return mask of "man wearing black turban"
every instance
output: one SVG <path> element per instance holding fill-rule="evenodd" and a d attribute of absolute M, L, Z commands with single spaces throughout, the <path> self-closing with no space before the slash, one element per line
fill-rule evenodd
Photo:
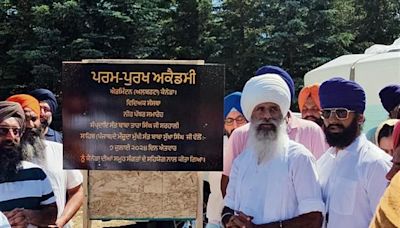
<path fill-rule="evenodd" d="M 56 111 L 58 106 L 56 98 L 54 94 L 50 91 L 46 89 L 36 89 L 32 91 L 29 94 L 34 97 L 39 101 L 40 105 L 40 118 L 42 125 L 46 140 L 62 143 L 62 134 L 54 129 L 50 128 L 50 124 L 52 123 L 53 115 Z"/>

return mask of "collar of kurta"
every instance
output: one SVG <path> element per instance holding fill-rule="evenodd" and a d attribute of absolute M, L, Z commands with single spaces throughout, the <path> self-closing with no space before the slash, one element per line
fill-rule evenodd
<path fill-rule="evenodd" d="M 289 112 L 289 116 L 287 124 L 287 132 L 290 133 L 292 129 L 296 129 L 300 127 L 299 118 L 294 115 L 290 110 Z"/>
<path fill-rule="evenodd" d="M 336 148 L 332 147 L 327 151 L 332 154 L 332 156 L 340 158 L 347 155 L 348 154 L 356 155 L 357 153 L 361 151 L 362 147 L 367 143 L 367 139 L 365 135 L 365 134 L 362 133 L 357 137 L 356 138 L 350 145 L 345 148 L 341 150 L 337 151 Z"/>

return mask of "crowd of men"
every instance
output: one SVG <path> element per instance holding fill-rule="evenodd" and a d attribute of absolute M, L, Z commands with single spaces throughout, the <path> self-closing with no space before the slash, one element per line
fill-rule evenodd
<path fill-rule="evenodd" d="M 389 119 L 367 133 L 362 133 L 365 120 L 366 96 L 365 91 L 358 83 L 338 77 L 334 77 L 320 84 L 307 85 L 299 92 L 298 101 L 301 118 L 289 110 L 295 96 L 294 83 L 289 73 L 277 66 L 262 66 L 245 84 L 242 91 L 227 95 L 224 100 L 224 156 L 223 173 L 209 173 L 211 193 L 207 207 L 208 227 L 248 228 L 289 227 L 325 227 L 329 228 L 400 227 L 400 167 L 400 85 L 389 85 L 381 90 L 379 94 L 383 107 L 387 110 Z M 0 103 L 0 227 L 71 227 L 70 221 L 83 203 L 82 174 L 77 170 L 64 170 L 62 165 L 63 159 L 62 134 L 49 127 L 58 105 L 55 95 L 47 89 L 38 89 L 25 94 L 15 94 Z"/>
<path fill-rule="evenodd" d="M 0 227 L 71 227 L 69 222 L 82 205 L 84 196 L 82 184 L 83 178 L 79 170 L 63 170 L 63 156 L 62 135 L 49 127 L 57 107 L 57 102 L 54 94 L 46 89 L 32 90 L 30 94 L 16 94 L 11 96 L 4 101 L 0 101 Z"/>
<path fill-rule="evenodd" d="M 224 153 L 224 162 L 220 190 L 212 186 L 216 181 L 210 182 L 212 195 L 220 194 L 219 203 L 213 198 L 212 208 L 208 206 L 213 213 L 207 213 L 208 221 L 207 227 L 230 227 L 234 228 L 255 227 L 361 227 L 400 227 L 400 174 L 396 175 L 400 168 L 400 126 L 399 122 L 400 92 L 400 85 L 388 85 L 375 95 L 380 97 L 383 107 L 387 110 L 389 119 L 364 134 L 362 132 L 365 119 L 366 97 L 365 91 L 358 83 L 338 77 L 334 77 L 320 84 L 304 86 L 297 97 L 302 119 L 295 116 L 289 109 L 294 97 L 294 84 L 289 74 L 281 68 L 274 66 L 263 66 L 246 83 L 241 93 L 233 93 L 241 96 L 234 107 L 229 99 L 231 94 L 225 97 L 225 130 L 229 139 L 225 142 Z M 228 116 L 227 110 L 241 111 L 242 116 L 233 118 Z M 244 117 L 248 122 L 243 121 Z"/>

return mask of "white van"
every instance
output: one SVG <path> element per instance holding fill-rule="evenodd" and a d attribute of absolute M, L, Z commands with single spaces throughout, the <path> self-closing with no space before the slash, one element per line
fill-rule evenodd
<path fill-rule="evenodd" d="M 379 123 L 388 118 L 388 114 L 381 104 L 379 96 L 379 91 L 384 87 L 390 84 L 400 84 L 400 37 L 393 44 L 388 46 L 382 45 L 375 45 L 365 51 L 366 54 L 353 54 L 341 56 L 312 70 L 305 74 L 304 79 L 304 84 L 309 85 L 315 83 L 320 83 L 333 77 L 339 76 L 346 79 L 353 80 L 360 84 L 364 89 L 366 93 L 366 109 L 364 113 L 366 117 L 366 121 L 364 125 L 364 132 L 366 132 L 370 129 L 377 126 Z"/>

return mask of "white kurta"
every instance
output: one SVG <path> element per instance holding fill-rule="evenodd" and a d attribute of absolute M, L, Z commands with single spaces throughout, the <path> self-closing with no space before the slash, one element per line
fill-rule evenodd
<path fill-rule="evenodd" d="M 220 224 L 221 220 L 221 215 L 224 204 L 221 189 L 221 182 L 222 172 L 209 172 L 208 175 L 208 179 L 210 186 L 210 194 L 208 199 L 206 211 L 206 215 L 208 219 L 208 223 L 213 224 Z M 227 136 L 224 136 L 224 148 L 223 150 L 225 155 L 227 140 L 228 140 Z"/>
<path fill-rule="evenodd" d="M 48 176 L 53 189 L 54 194 L 56 198 L 56 201 L 58 209 L 58 213 L 57 217 L 60 217 L 64 209 L 67 202 L 67 190 L 74 188 L 82 184 L 83 180 L 83 176 L 79 170 L 63 170 L 63 145 L 59 143 L 46 140 L 44 140 L 46 147 L 45 152 L 46 160 L 45 164 L 39 164 L 43 169 Z M 71 227 L 67 223 L 64 227 Z"/>
<path fill-rule="evenodd" d="M 320 212 L 324 213 L 324 205 L 321 194 L 321 189 L 317 177 L 315 166 L 315 157 L 304 146 L 290 140 L 286 144 L 286 151 L 281 153 L 268 162 L 258 165 L 255 153 L 249 149 L 245 149 L 234 161 L 227 190 L 227 194 L 224 200 L 226 206 L 236 211 L 240 211 L 250 216 L 254 216 L 253 223 L 258 224 L 262 224 L 290 219 L 305 213 L 314 212 Z"/>
<path fill-rule="evenodd" d="M 328 214 L 327 228 L 347 227 L 356 228 L 367 228 L 375 212 L 376 207 L 388 183 L 385 177 L 391 166 L 391 157 L 366 139 L 365 135 L 362 134 L 349 146 L 343 150 L 336 152 L 335 148 L 331 147 L 317 162 L 317 168 L 323 192 L 323 198 L 326 205 L 326 210 Z"/>
<path fill-rule="evenodd" d="M 9 224 L 7 219 L 5 215 L 1 212 L 0 213 L 0 228 L 11 228 L 10 224 Z"/>

